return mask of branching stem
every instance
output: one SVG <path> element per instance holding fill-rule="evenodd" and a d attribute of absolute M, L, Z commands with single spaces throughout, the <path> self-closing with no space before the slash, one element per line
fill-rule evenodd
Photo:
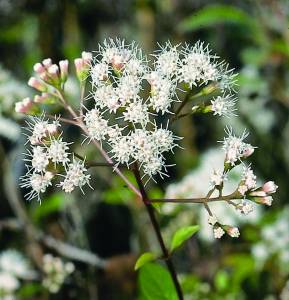
<path fill-rule="evenodd" d="M 203 204 L 207 202 L 227 201 L 234 200 L 242 199 L 243 198 L 241 194 L 237 191 L 236 191 L 231 194 L 218 197 L 207 198 L 207 197 L 194 198 L 190 198 L 174 199 L 173 198 L 169 199 L 150 199 L 149 202 L 152 203 L 199 203 Z"/>

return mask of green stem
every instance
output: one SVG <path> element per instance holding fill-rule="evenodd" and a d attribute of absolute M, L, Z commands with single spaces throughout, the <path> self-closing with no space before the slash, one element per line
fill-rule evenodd
<path fill-rule="evenodd" d="M 138 165 L 136 163 L 133 170 L 133 171 L 140 190 L 142 196 L 142 200 L 145 206 L 151 221 L 153 227 L 155 232 L 160 246 L 163 253 L 163 257 L 164 259 L 172 279 L 178 296 L 179 300 L 184 300 L 183 295 L 180 284 L 177 277 L 176 271 L 174 267 L 173 263 L 170 257 L 169 252 L 166 247 L 163 239 L 161 233 L 160 228 L 155 215 L 154 209 L 148 196 L 146 192 L 138 169 Z"/>

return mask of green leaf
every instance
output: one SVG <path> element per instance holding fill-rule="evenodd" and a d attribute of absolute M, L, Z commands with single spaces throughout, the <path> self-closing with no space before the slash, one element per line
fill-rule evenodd
<path fill-rule="evenodd" d="M 32 213 L 32 217 L 35 222 L 37 222 L 42 218 L 47 216 L 50 214 L 63 210 L 65 206 L 67 203 L 65 200 L 66 195 L 63 193 L 55 193 L 45 199 L 43 199 L 42 203 L 34 208 Z"/>
<path fill-rule="evenodd" d="M 173 282 L 170 275 L 167 270 L 163 267 L 155 263 L 148 263 L 141 268 L 139 274 L 139 285 L 142 296 L 144 300 L 177 300 L 178 298 Z"/>
<path fill-rule="evenodd" d="M 226 5 L 215 5 L 213 6 L 209 6 L 186 18 L 181 22 L 179 26 L 180 30 L 185 31 L 191 31 L 199 29 L 204 27 L 213 26 L 220 23 L 233 23 L 245 25 L 251 25 L 255 23 L 253 18 L 244 11 L 238 8 L 232 6 Z"/>
<path fill-rule="evenodd" d="M 195 226 L 191 226 L 183 227 L 176 231 L 172 239 L 170 250 L 173 251 L 177 248 L 179 247 L 195 233 L 199 230 L 199 226 L 197 225 L 193 225 Z"/>
<path fill-rule="evenodd" d="M 142 254 L 138 259 L 135 265 L 135 270 L 137 270 L 147 263 L 152 261 L 156 259 L 157 257 L 154 253 L 150 252 L 146 252 Z"/>

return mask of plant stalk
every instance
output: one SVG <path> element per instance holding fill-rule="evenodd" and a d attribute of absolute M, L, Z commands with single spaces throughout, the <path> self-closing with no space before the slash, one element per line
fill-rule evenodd
<path fill-rule="evenodd" d="M 164 259 L 172 279 L 178 296 L 179 300 L 184 300 L 183 295 L 180 284 L 178 280 L 175 268 L 172 261 L 161 234 L 160 228 L 155 215 L 154 209 L 146 192 L 139 172 L 137 164 L 135 164 L 133 171 L 141 193 L 142 200 L 145 206 L 151 221 L 153 227 L 155 232 L 160 246 L 163 253 L 163 257 Z"/>

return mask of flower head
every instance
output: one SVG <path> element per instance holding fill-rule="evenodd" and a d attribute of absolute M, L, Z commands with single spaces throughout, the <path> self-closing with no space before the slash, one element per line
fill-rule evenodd
<path fill-rule="evenodd" d="M 198 42 L 191 48 L 187 46 L 183 51 L 185 57 L 180 61 L 179 72 L 179 79 L 187 84 L 191 87 L 200 83 L 206 83 L 210 81 L 215 81 L 218 77 L 218 71 L 217 66 L 218 66 L 215 62 L 216 56 L 211 55 L 207 45 L 205 47 L 203 43 Z"/>
<path fill-rule="evenodd" d="M 234 134 L 232 128 L 227 127 L 226 130 L 227 137 L 224 138 L 223 144 L 223 148 L 225 151 L 226 155 L 225 162 L 231 164 L 233 167 L 237 162 L 237 161 L 242 159 L 247 152 L 248 147 L 252 147 L 251 145 L 244 142 L 244 140 L 248 135 L 249 134 L 245 131 L 239 137 Z"/>
<path fill-rule="evenodd" d="M 214 111 L 214 115 L 224 116 L 228 117 L 236 115 L 234 113 L 235 109 L 236 110 L 234 107 L 236 102 L 236 98 L 233 96 L 229 94 L 227 95 L 219 96 L 211 100 L 212 108 L 213 113 Z"/>
<path fill-rule="evenodd" d="M 20 186 L 24 188 L 30 189 L 30 193 L 29 191 L 25 196 L 27 200 L 31 200 L 36 197 L 39 202 L 40 200 L 40 194 L 45 192 L 48 187 L 52 184 L 51 182 L 54 176 L 53 173 L 52 173 L 48 171 L 44 173 L 30 173 L 28 170 L 27 174 L 22 177 L 21 178 L 21 182 Z"/>
<path fill-rule="evenodd" d="M 82 191 L 82 187 L 86 184 L 89 184 L 90 176 L 91 175 L 87 174 L 87 170 L 84 165 L 84 161 L 75 160 L 73 157 L 73 161 L 68 165 L 67 169 L 66 174 L 64 177 L 64 179 L 59 185 L 64 191 L 68 193 L 72 192 L 75 188 L 75 187 L 79 187 Z"/>

